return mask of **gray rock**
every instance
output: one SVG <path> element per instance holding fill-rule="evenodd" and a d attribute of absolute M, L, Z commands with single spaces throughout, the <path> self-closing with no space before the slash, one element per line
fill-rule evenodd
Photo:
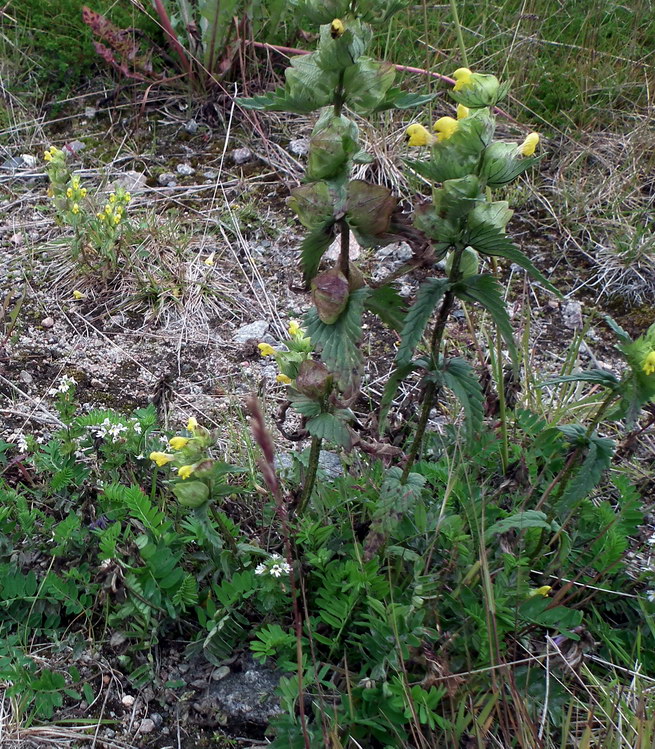
<path fill-rule="evenodd" d="M 132 170 L 130 170 L 125 172 L 112 182 L 112 187 L 115 189 L 120 187 L 129 192 L 136 193 L 143 190 L 147 185 L 147 178 L 145 174 Z"/>
<path fill-rule="evenodd" d="M 243 147 L 245 148 L 239 148 L 232 151 L 231 157 L 235 164 L 240 165 L 244 164 L 252 160 L 253 156 L 252 152 L 249 148 Z"/>
<path fill-rule="evenodd" d="M 282 712 L 275 692 L 278 685 L 281 673 L 257 662 L 247 655 L 241 672 L 232 672 L 220 681 L 210 685 L 208 694 L 195 706 L 200 711 L 217 722 L 231 724 L 241 724 L 245 723 L 263 726 L 268 724 L 272 717 Z"/>
<path fill-rule="evenodd" d="M 53 327 L 55 323 L 54 324 L 54 319 L 51 317 L 45 317 L 41 322 L 41 326 L 44 328 L 48 329 Z"/>
<path fill-rule="evenodd" d="M 231 340 L 236 343 L 244 343 L 251 339 L 262 340 L 268 331 L 269 327 L 269 323 L 264 320 L 258 320 L 243 326 L 236 331 Z"/>
<path fill-rule="evenodd" d="M 168 172 L 164 172 L 158 176 L 158 183 L 163 186 L 172 187 L 177 186 L 177 181 L 174 174 Z"/>
<path fill-rule="evenodd" d="M 22 169 L 27 166 L 24 160 L 21 156 L 13 157 L 13 156 L 8 158 L 4 161 L 0 167 L 5 170 L 14 171 L 18 169 Z"/>
<path fill-rule="evenodd" d="M 321 451 L 319 458 L 319 471 L 324 473 L 325 477 L 332 480 L 344 475 L 344 471 L 341 459 L 339 455 L 330 451 Z"/>
<path fill-rule="evenodd" d="M 69 143 L 68 143 L 63 146 L 63 150 L 67 151 L 70 155 L 74 155 L 80 152 L 86 148 L 85 144 L 79 140 L 75 140 Z"/>
<path fill-rule="evenodd" d="M 87 119 L 92 119 L 95 117 L 97 113 L 97 109 L 91 106 L 86 106 L 84 112 L 84 117 Z"/>
<path fill-rule="evenodd" d="M 323 256 L 329 260 L 335 261 L 339 258 L 341 251 L 341 238 L 339 234 L 336 239 L 331 244 Z M 361 252 L 361 248 L 352 232 L 349 232 L 349 256 L 350 260 L 357 260 L 360 256 Z"/>
<path fill-rule="evenodd" d="M 185 123 L 184 128 L 186 132 L 192 135 L 196 134 L 198 130 L 198 124 L 194 119 L 190 119 Z"/>
<path fill-rule="evenodd" d="M 569 329 L 576 330 L 583 327 L 582 308 L 580 302 L 571 300 L 566 303 L 562 309 L 562 316 L 564 325 Z"/>
<path fill-rule="evenodd" d="M 176 166 L 176 171 L 179 175 L 184 176 L 189 176 L 195 174 L 195 169 L 190 165 L 185 163 L 181 163 Z"/>
<path fill-rule="evenodd" d="M 140 734 L 148 734 L 155 730 L 156 725 L 154 721 L 150 718 L 146 718 L 140 721 L 138 732 Z"/>
<path fill-rule="evenodd" d="M 203 176 L 205 179 L 214 181 L 218 178 L 219 172 L 213 169 L 209 169 L 203 172 Z"/>
<path fill-rule="evenodd" d="M 288 150 L 293 154 L 299 156 L 307 156 L 309 149 L 309 139 L 305 138 L 298 138 L 290 141 L 288 145 Z"/>
<path fill-rule="evenodd" d="M 29 385 L 33 383 L 33 378 L 31 374 L 26 370 L 22 370 L 19 374 L 19 378 L 21 382 L 27 385 Z"/>
<path fill-rule="evenodd" d="M 39 160 L 34 156 L 30 154 L 21 154 L 20 157 L 28 168 L 32 169 L 36 167 Z"/>

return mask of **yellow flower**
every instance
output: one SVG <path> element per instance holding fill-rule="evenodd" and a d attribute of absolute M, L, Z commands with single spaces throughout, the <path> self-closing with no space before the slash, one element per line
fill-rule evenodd
<path fill-rule="evenodd" d="M 131 194 L 128 192 L 126 192 L 124 196 L 124 201 L 127 203 L 131 201 Z"/>
<path fill-rule="evenodd" d="M 121 219 L 120 215 L 115 215 L 117 216 L 114 216 L 113 222 L 116 226 L 117 225 L 120 223 Z"/>
<path fill-rule="evenodd" d="M 197 429 L 199 425 L 195 417 L 191 416 L 188 420 L 186 429 L 192 432 L 194 432 L 196 428 Z"/>
<path fill-rule="evenodd" d="M 419 124 L 412 124 L 407 128 L 406 133 L 408 137 L 408 145 L 413 147 L 416 146 L 426 146 L 431 145 L 436 142 L 436 139 L 426 128 Z"/>
<path fill-rule="evenodd" d="M 213 266 L 214 262 L 215 252 L 213 252 L 204 260 L 204 264 L 208 265 L 209 266 Z"/>
<path fill-rule="evenodd" d="M 75 214 L 79 214 L 80 210 L 78 203 L 74 203 L 72 207 L 72 213 Z"/>
<path fill-rule="evenodd" d="M 169 445 L 175 450 L 180 450 L 184 448 L 189 442 L 189 438 L 184 437 L 180 436 L 175 436 L 169 440 Z"/>
<path fill-rule="evenodd" d="M 53 156 L 54 156 L 58 153 L 58 149 L 54 146 L 51 146 L 49 149 L 50 154 Z"/>
<path fill-rule="evenodd" d="M 259 343 L 258 345 L 261 355 L 265 357 L 274 355 L 278 352 L 268 343 Z"/>
<path fill-rule="evenodd" d="M 116 197 L 115 193 L 111 193 L 109 197 L 109 201 L 110 203 L 114 203 L 116 201 Z"/>
<path fill-rule="evenodd" d="M 84 198 L 87 194 L 87 190 L 86 188 L 82 188 L 80 192 L 81 197 Z"/>
<path fill-rule="evenodd" d="M 149 458 L 155 462 L 157 466 L 162 467 L 173 460 L 175 456 L 162 452 L 154 451 L 150 453 Z"/>
<path fill-rule="evenodd" d="M 98 219 L 101 221 L 104 221 L 105 219 L 105 214 L 101 212 L 96 214 Z"/>
<path fill-rule="evenodd" d="M 535 589 L 530 590 L 528 597 L 532 598 L 538 596 L 547 597 L 553 586 L 545 585 Z"/>
<path fill-rule="evenodd" d="M 292 383 L 292 380 L 286 375 L 281 373 L 276 376 L 276 381 L 280 383 L 288 385 Z"/>
<path fill-rule="evenodd" d="M 108 204 L 106 204 L 104 210 L 107 216 L 110 216 L 112 213 L 112 206 Z"/>
<path fill-rule="evenodd" d="M 53 156 L 49 151 L 45 151 L 43 155 L 44 160 L 47 162 L 53 161 L 52 160 Z"/>
<path fill-rule="evenodd" d="M 519 147 L 519 152 L 524 156 L 532 156 L 535 152 L 537 146 L 540 140 L 539 133 L 533 132 L 527 135 L 523 142 Z"/>
<path fill-rule="evenodd" d="M 460 103 L 458 103 L 456 111 L 456 116 L 457 120 L 463 119 L 469 116 L 470 111 L 469 108 Z"/>
<path fill-rule="evenodd" d="M 298 322 L 294 320 L 292 320 L 289 324 L 288 331 L 291 336 L 295 336 L 302 332 L 300 326 Z"/>
<path fill-rule="evenodd" d="M 184 465 L 179 467 L 177 471 L 179 476 L 184 480 L 188 478 L 192 474 L 194 470 L 194 465 Z"/>
<path fill-rule="evenodd" d="M 459 91 L 469 85 L 472 79 L 472 71 L 467 68 L 459 68 L 453 73 L 453 77 L 456 82 L 454 86 L 454 91 Z"/>
<path fill-rule="evenodd" d="M 72 198 L 73 194 L 73 192 L 72 188 L 68 187 L 66 191 L 66 194 L 68 198 Z"/>
<path fill-rule="evenodd" d="M 72 293 L 73 298 L 76 300 L 81 300 L 85 298 L 84 294 L 78 290 L 74 290 Z"/>
<path fill-rule="evenodd" d="M 459 126 L 458 122 L 453 117 L 445 116 L 436 121 L 433 127 L 434 131 L 437 133 L 437 137 L 439 141 L 447 140 L 458 130 Z"/>
<path fill-rule="evenodd" d="M 335 18 L 331 23 L 331 34 L 332 38 L 337 38 L 342 36 L 345 30 L 345 27 L 343 23 L 340 18 Z"/>
<path fill-rule="evenodd" d="M 655 373 L 655 350 L 649 353 L 646 357 L 643 364 L 642 368 L 645 374 L 649 376 Z"/>

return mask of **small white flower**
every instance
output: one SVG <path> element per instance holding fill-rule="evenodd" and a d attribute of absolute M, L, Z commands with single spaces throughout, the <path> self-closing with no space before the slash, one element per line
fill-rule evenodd
<path fill-rule="evenodd" d="M 655 590 L 650 590 L 646 592 L 646 597 L 649 602 L 654 603 L 655 603 Z"/>
<path fill-rule="evenodd" d="M 255 574 L 257 575 L 261 575 L 265 573 L 267 568 L 266 569 L 266 564 L 262 563 L 255 568 Z"/>
<path fill-rule="evenodd" d="M 283 570 L 281 566 L 282 565 L 275 564 L 270 567 L 269 572 L 272 576 L 277 577 L 275 578 L 279 577 L 283 574 Z"/>
<path fill-rule="evenodd" d="M 24 434 L 22 433 L 13 433 L 7 438 L 7 442 L 14 443 L 20 452 L 27 452 L 29 448 Z"/>
<path fill-rule="evenodd" d="M 76 384 L 75 379 L 64 374 L 56 387 L 51 388 L 48 392 L 49 395 L 63 394 L 67 393 L 72 385 Z"/>
<path fill-rule="evenodd" d="M 120 423 L 110 426 L 107 431 L 110 436 L 111 436 L 113 441 L 115 441 L 119 439 L 122 432 L 126 432 L 128 427 Z"/>
<path fill-rule="evenodd" d="M 137 434 L 141 434 L 142 432 L 142 427 L 140 423 L 141 422 L 136 421 L 131 424 L 134 433 Z"/>

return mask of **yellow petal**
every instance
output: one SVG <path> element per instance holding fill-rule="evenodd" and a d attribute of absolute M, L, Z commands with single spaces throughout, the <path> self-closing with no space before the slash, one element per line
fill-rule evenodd
<path fill-rule="evenodd" d="M 460 103 L 458 103 L 456 111 L 456 116 L 457 120 L 463 119 L 469 116 L 470 111 L 469 108 Z"/>
<path fill-rule="evenodd" d="M 204 261 L 205 264 L 209 266 L 213 266 L 214 262 L 215 252 L 212 252 Z"/>
<path fill-rule="evenodd" d="M 345 30 L 345 27 L 343 23 L 340 18 L 335 18 L 332 22 L 330 31 L 332 38 L 337 38 L 342 36 Z"/>
<path fill-rule="evenodd" d="M 276 376 L 276 381 L 280 383 L 288 385 L 292 383 L 292 380 L 286 375 L 282 373 L 281 373 Z"/>
<path fill-rule="evenodd" d="M 78 290 L 74 290 L 72 293 L 73 298 L 76 300 L 81 300 L 85 298 L 84 294 Z"/>
<path fill-rule="evenodd" d="M 261 355 L 265 357 L 274 355 L 278 352 L 268 343 L 259 343 L 258 345 Z"/>
<path fill-rule="evenodd" d="M 651 351 L 646 357 L 643 364 L 642 368 L 645 374 L 649 376 L 655 373 L 655 351 Z"/>
<path fill-rule="evenodd" d="M 525 138 L 523 142 L 519 147 L 519 152 L 524 156 L 532 156 L 535 152 L 537 146 L 540 140 L 539 134 L 535 132 L 532 132 Z"/>
<path fill-rule="evenodd" d="M 198 422 L 194 416 L 190 416 L 188 420 L 186 428 L 190 431 L 192 432 L 196 429 L 197 429 L 199 425 Z"/>
<path fill-rule="evenodd" d="M 169 440 L 169 445 L 175 450 L 180 450 L 184 448 L 187 444 L 189 442 L 189 438 L 184 437 L 180 436 L 175 436 Z"/>
<path fill-rule="evenodd" d="M 149 458 L 155 462 L 159 467 L 162 467 L 174 459 L 174 456 L 163 452 L 154 451 L 150 453 Z"/>
<path fill-rule="evenodd" d="M 295 336 L 302 332 L 299 324 L 297 321 L 293 320 L 289 323 L 288 331 L 291 336 Z"/>
<path fill-rule="evenodd" d="M 473 75 L 471 70 L 467 68 L 459 68 L 453 73 L 453 77 L 456 82 L 453 90 L 457 91 L 461 90 L 470 84 Z"/>
<path fill-rule="evenodd" d="M 553 586 L 545 585 L 536 589 L 532 589 L 529 593 L 529 597 L 533 597 L 538 596 L 547 597 Z"/>
<path fill-rule="evenodd" d="M 194 469 L 194 465 L 185 465 L 178 468 L 177 473 L 182 479 L 186 479 L 193 473 Z"/>
<path fill-rule="evenodd" d="M 419 124 L 412 124 L 407 128 L 406 133 L 408 137 L 408 145 L 414 147 L 431 145 L 436 142 L 436 138 L 423 126 Z"/>
<path fill-rule="evenodd" d="M 437 133 L 437 137 L 439 141 L 447 140 L 449 138 L 458 130 L 459 126 L 458 122 L 453 117 L 445 116 L 436 121 L 433 128 Z"/>

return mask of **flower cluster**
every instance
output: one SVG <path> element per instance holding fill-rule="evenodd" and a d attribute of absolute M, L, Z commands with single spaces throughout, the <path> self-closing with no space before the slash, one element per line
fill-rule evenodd
<path fill-rule="evenodd" d="M 76 380 L 68 375 L 63 375 L 57 385 L 49 389 L 47 393 L 51 396 L 54 396 L 68 393 L 72 386 L 76 385 Z"/>
<path fill-rule="evenodd" d="M 285 574 L 291 574 L 292 569 L 288 562 L 284 560 L 282 556 L 278 554 L 272 554 L 270 558 L 265 562 L 259 564 L 255 569 L 255 575 L 262 575 L 267 574 L 273 577 L 278 578 Z"/>
<path fill-rule="evenodd" d="M 108 201 L 103 210 L 96 214 L 97 219 L 105 227 L 111 228 L 116 227 L 120 224 L 123 219 L 124 212 L 131 199 L 131 194 L 120 187 L 109 195 Z"/>
<path fill-rule="evenodd" d="M 305 336 L 305 332 L 296 321 L 291 321 L 288 328 L 290 338 L 286 343 L 286 350 L 278 350 L 266 342 L 258 344 L 259 351 L 263 357 L 273 356 L 275 359 L 280 372 L 276 378 L 278 382 L 287 385 L 292 385 L 298 374 L 302 362 L 311 359 L 312 349 L 311 339 Z"/>
<path fill-rule="evenodd" d="M 187 479 L 201 466 L 206 470 L 209 466 L 205 455 L 211 441 L 211 436 L 208 430 L 200 427 L 195 417 L 189 417 L 186 428 L 189 436 L 176 435 L 168 441 L 168 445 L 175 452 L 152 451 L 149 456 L 151 460 L 155 462 L 158 467 L 162 467 L 170 463 L 174 463 L 179 477 L 183 480 Z"/>
<path fill-rule="evenodd" d="M 90 427 L 90 430 L 96 438 L 103 438 L 110 437 L 113 443 L 120 439 L 122 434 L 128 431 L 128 427 L 121 423 L 113 423 L 106 417 L 101 424 Z"/>

